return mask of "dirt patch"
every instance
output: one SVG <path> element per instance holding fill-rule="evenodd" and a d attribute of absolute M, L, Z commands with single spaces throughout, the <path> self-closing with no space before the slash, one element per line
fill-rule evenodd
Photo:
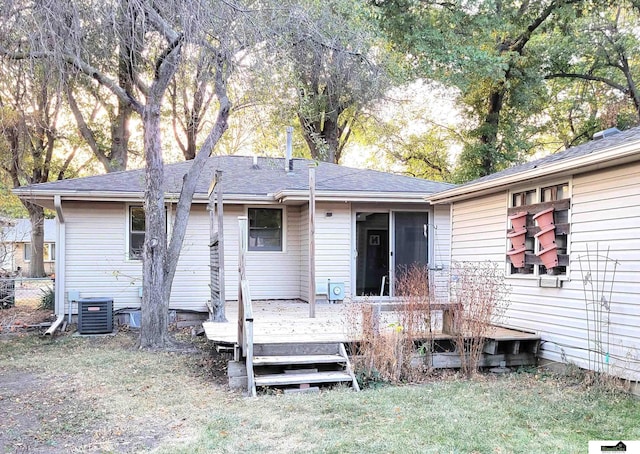
<path fill-rule="evenodd" d="M 7 333 L 17 333 L 31 330 L 44 331 L 52 322 L 55 318 L 54 312 L 47 310 L 37 309 L 29 306 L 18 306 L 0 310 L 0 334 Z"/>
<path fill-rule="evenodd" d="M 80 336 L 64 333 L 53 338 L 39 336 L 35 333 L 23 333 L 19 335 L 0 335 L 0 452 L 14 453 L 105 452 L 138 452 L 151 450 L 172 439 L 190 438 L 194 421 L 208 413 L 206 406 L 213 399 L 212 395 L 226 389 L 226 360 L 201 338 L 195 339 L 176 333 L 178 349 L 168 352 L 145 352 L 136 348 L 137 332 L 124 330 L 112 336 Z"/>

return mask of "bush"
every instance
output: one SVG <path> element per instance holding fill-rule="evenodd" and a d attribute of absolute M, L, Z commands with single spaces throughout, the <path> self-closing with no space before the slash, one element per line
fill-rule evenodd
<path fill-rule="evenodd" d="M 413 265 L 405 269 L 399 270 L 396 282 L 396 291 L 399 300 L 394 314 L 397 318 L 393 323 L 381 322 L 381 315 L 374 304 L 367 302 L 360 304 L 354 304 L 348 318 L 352 328 L 360 342 L 353 347 L 354 360 L 353 365 L 361 386 L 374 387 L 384 382 L 391 383 L 418 381 L 424 377 L 425 369 L 412 364 L 413 357 L 418 354 L 417 341 L 424 342 L 429 346 L 433 335 L 431 331 L 431 313 L 429 292 L 428 269 L 422 266 Z"/>
<path fill-rule="evenodd" d="M 453 264 L 451 272 L 450 301 L 456 308 L 454 322 L 454 340 L 457 350 L 460 355 L 462 372 L 470 377 L 478 370 L 485 339 L 494 329 L 494 325 L 500 321 L 509 304 L 509 288 L 504 281 L 504 273 L 497 264 L 490 262 L 460 262 Z"/>
<path fill-rule="evenodd" d="M 48 287 L 45 289 L 41 289 L 42 295 L 39 306 L 38 308 L 42 310 L 55 310 L 55 293 L 54 288 Z"/>

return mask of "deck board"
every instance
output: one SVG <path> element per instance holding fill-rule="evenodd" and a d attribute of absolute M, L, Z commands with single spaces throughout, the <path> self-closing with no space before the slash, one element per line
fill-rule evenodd
<path fill-rule="evenodd" d="M 275 301 L 257 301 L 253 302 L 254 336 L 254 343 L 341 342 L 341 343 L 357 341 L 361 338 L 361 330 L 356 321 L 361 315 L 355 308 L 355 304 L 345 303 L 334 304 L 322 303 L 316 304 L 316 318 L 309 318 L 309 305 L 303 302 L 279 300 Z M 228 302 L 225 307 L 227 322 L 203 322 L 206 338 L 218 344 L 236 344 L 238 327 L 237 318 L 237 302 Z M 506 341 L 529 340 L 540 339 L 536 334 L 500 327 L 496 327 L 486 338 Z M 380 327 L 384 329 L 396 321 L 393 311 L 381 313 Z M 452 335 L 437 333 L 432 336 L 436 339 L 451 339 Z"/>

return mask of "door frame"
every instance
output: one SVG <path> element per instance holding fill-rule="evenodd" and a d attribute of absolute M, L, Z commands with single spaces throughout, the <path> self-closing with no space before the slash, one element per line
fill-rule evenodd
<path fill-rule="evenodd" d="M 375 297 L 381 300 L 389 300 L 395 297 L 394 278 L 395 280 L 395 213 L 400 212 L 415 212 L 426 213 L 427 217 L 427 254 L 426 261 L 429 267 L 433 259 L 433 242 L 432 227 L 434 216 L 433 208 L 428 206 L 424 208 L 414 206 L 380 205 L 376 204 L 371 206 L 363 205 L 358 205 L 352 206 L 352 233 L 351 248 L 352 252 L 351 257 L 351 277 L 352 299 L 362 299 L 366 297 L 357 295 L 357 281 L 358 265 L 357 236 L 356 232 L 357 218 L 357 213 L 363 212 L 388 214 L 389 247 L 388 280 L 389 295 Z"/>

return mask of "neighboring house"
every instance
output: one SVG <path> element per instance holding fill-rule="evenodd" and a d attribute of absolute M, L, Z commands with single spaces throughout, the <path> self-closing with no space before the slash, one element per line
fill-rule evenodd
<path fill-rule="evenodd" d="M 221 156 L 209 158 L 196 189 L 187 231 L 170 298 L 170 309 L 207 312 L 206 303 L 210 298 L 209 277 L 210 216 L 207 210 L 208 192 L 216 169 L 222 171 L 224 210 L 225 280 L 226 300 L 237 300 L 238 216 L 249 216 L 247 271 L 253 299 L 308 299 L 309 227 L 309 160 L 279 158 Z M 326 294 L 327 282 L 344 283 L 346 298 L 379 294 L 383 276 L 387 276 L 384 294 L 394 296 L 393 270 L 415 262 L 431 266 L 434 289 L 445 298 L 449 252 L 449 207 L 431 207 L 424 203 L 428 195 L 448 188 L 452 185 L 387 173 L 350 168 L 321 162 L 316 167 L 315 254 L 317 291 Z M 82 297 L 113 297 L 115 309 L 139 307 L 142 265 L 139 252 L 144 240 L 145 230 L 142 203 L 144 188 L 144 170 L 134 170 L 91 177 L 40 184 L 16 189 L 15 193 L 43 206 L 57 211 L 59 225 L 56 311 L 59 315 L 70 309 L 67 303 L 69 291 Z M 169 229 L 183 177 L 192 162 L 165 165 L 165 190 Z"/>
<path fill-rule="evenodd" d="M 9 220 L 2 230 L 0 237 L 0 257 L 2 260 L 0 267 L 3 273 L 28 275 L 31 258 L 31 224 L 29 219 L 17 219 L 13 220 Z M 55 274 L 55 254 L 56 230 L 55 219 L 44 219 L 44 265 L 45 273 L 50 274 Z"/>
<path fill-rule="evenodd" d="M 634 128 L 509 169 L 436 194 L 428 198 L 435 209 L 447 207 L 451 208 L 451 261 L 493 261 L 503 268 L 511 291 L 511 302 L 505 321 L 507 326 L 537 332 L 542 336 L 541 358 L 554 361 L 571 362 L 588 369 L 609 371 L 613 374 L 634 380 L 640 379 L 640 128 Z M 555 228 L 544 228 L 555 242 L 542 250 L 539 223 L 533 216 L 552 207 Z M 526 212 L 526 229 L 515 233 L 508 217 Z M 548 264 L 549 269 L 542 263 L 545 255 L 558 260 Z M 518 262 L 517 249 L 524 250 L 524 263 Z"/>

